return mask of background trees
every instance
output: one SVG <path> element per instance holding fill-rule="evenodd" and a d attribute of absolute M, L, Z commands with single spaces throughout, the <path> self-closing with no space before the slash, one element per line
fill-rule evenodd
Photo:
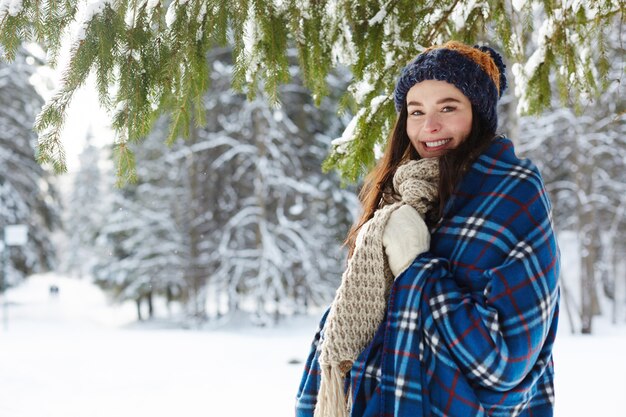
<path fill-rule="evenodd" d="M 230 50 L 218 48 L 209 55 L 212 72 L 211 88 L 204 98 L 206 127 L 191 127 L 189 140 L 176 142 L 169 151 L 163 141 L 165 120 L 159 121 L 156 130 L 132 148 L 142 163 L 137 166 L 137 182 L 115 192 L 98 240 L 108 248 L 96 267 L 96 276 L 101 285 L 112 290 L 120 299 L 150 300 L 153 295 L 169 299 L 175 295 L 183 304 L 186 316 L 201 320 L 229 316 L 242 310 L 262 323 L 327 302 L 334 291 L 343 269 L 344 253 L 339 246 L 359 206 L 353 190 L 340 188 L 338 176 L 321 173 L 321 165 L 332 138 L 341 132 L 346 122 L 335 115 L 331 101 L 325 99 L 320 109 L 315 107 L 300 80 L 297 66 L 291 66 L 293 81 L 281 87 L 282 107 L 273 109 L 261 92 L 252 102 L 229 88 L 232 66 Z M 329 81 L 339 92 L 345 88 L 345 76 L 333 76 Z"/>
<path fill-rule="evenodd" d="M 90 133 L 86 140 L 86 145 L 79 157 L 80 163 L 80 168 L 73 179 L 70 192 L 66 193 L 64 204 L 63 219 L 66 226 L 65 231 L 67 241 L 63 248 L 60 268 L 64 271 L 80 278 L 91 275 L 94 264 L 96 250 L 94 243 L 100 229 L 105 224 L 104 209 L 109 202 L 105 186 L 106 182 L 103 176 L 103 170 L 101 166 L 105 157 L 93 143 L 93 138 Z"/>
<path fill-rule="evenodd" d="M 101 103 L 109 110 L 118 135 L 111 147 L 121 184 L 136 177 L 138 182 L 112 197 L 98 236 L 104 250 L 121 263 L 100 262 L 100 280 L 123 298 L 148 299 L 157 292 L 182 299 L 190 317 L 219 316 L 239 309 L 256 310 L 258 319 L 303 305 L 301 301 L 321 298 L 338 260 L 326 252 L 341 238 L 354 197 L 336 190 L 336 177 L 322 177 L 316 169 L 326 154 L 325 168 L 336 168 L 346 180 L 353 181 L 374 162 L 374 149 L 384 143 L 395 114 L 390 95 L 399 70 L 424 47 L 450 39 L 487 42 L 506 53 L 512 94 L 505 108 L 507 132 L 542 168 L 555 202 L 557 228 L 575 233 L 580 243 L 582 283 L 567 286 L 565 297 L 579 314 L 581 329 L 591 332 L 591 318 L 602 306 L 602 292 L 615 300 L 613 313 L 617 321 L 621 280 L 624 218 L 623 189 L 623 39 L 626 5 L 623 1 L 501 0 L 384 1 L 136 0 L 6 2 L 0 5 L 0 40 L 5 58 L 13 59 L 23 39 L 37 40 L 45 46 L 51 63 L 60 62 L 65 68 L 56 94 L 46 103 L 37 120 L 39 162 L 51 162 L 58 172 L 65 168 L 60 132 L 66 109 L 76 89 L 94 71 Z M 336 68 L 347 68 L 352 75 L 347 84 L 336 84 Z M 346 129 L 333 115 L 336 108 L 354 116 Z M 63 31 L 68 31 L 68 58 L 66 64 L 60 50 Z M 311 103 L 320 104 L 330 94 L 330 107 L 313 110 Z M 517 113 L 542 112 L 541 118 L 519 118 Z M 331 246 L 331 232 L 313 227 L 321 222 L 336 234 Z M 305 244 L 311 253 L 294 252 Z M 157 144 L 162 140 L 173 146 L 168 149 Z M 135 152 L 140 166 L 134 171 Z M 141 143 L 146 136 L 155 143 Z"/>
<path fill-rule="evenodd" d="M 570 107 L 557 107 L 537 117 L 522 117 L 519 122 L 519 150 L 531 158 L 539 165 L 554 203 L 554 215 L 556 226 L 561 232 L 570 231 L 574 233 L 579 244 L 580 266 L 580 282 L 574 281 L 571 277 L 563 276 L 563 299 L 573 320 L 583 333 L 592 333 L 592 318 L 600 313 L 602 293 L 612 302 L 611 310 L 604 313 L 612 315 L 613 321 L 623 321 L 623 316 L 617 317 L 626 298 L 626 279 L 623 262 L 617 259 L 626 250 L 626 209 L 626 173 L 624 169 L 626 158 L 626 105 L 623 85 L 626 30 L 614 30 L 609 33 L 605 54 L 610 63 L 607 89 L 596 99 L 585 98 L 580 113 Z"/>
<path fill-rule="evenodd" d="M 181 226 L 182 211 L 189 205 L 188 189 L 184 186 L 185 170 L 163 157 L 165 148 L 158 127 L 146 140 L 136 147 L 137 154 L 144 162 L 137 171 L 137 182 L 120 189 L 114 189 L 111 180 L 102 184 L 108 187 L 105 197 L 98 199 L 102 207 L 95 225 L 96 235 L 92 238 L 90 247 L 96 249 L 92 253 L 93 271 L 97 284 L 110 291 L 116 301 L 133 300 L 136 304 L 139 319 L 153 316 L 156 296 L 169 301 L 186 299 L 184 276 L 189 259 L 185 231 Z M 111 173 L 107 172 L 105 178 L 111 179 Z M 79 212 L 85 208 L 78 207 Z"/>
<path fill-rule="evenodd" d="M 29 229 L 28 241 L 26 246 L 2 248 L 9 251 L 6 281 L 9 285 L 17 283 L 25 276 L 37 272 L 48 270 L 56 264 L 56 254 L 51 241 L 51 232 L 60 226 L 58 194 L 50 176 L 35 160 L 34 151 L 36 136 L 32 129 L 34 117 L 42 104 L 42 100 L 29 82 L 29 78 L 33 73 L 35 59 L 25 49 L 20 49 L 10 64 L 0 62 L 0 167 L 0 227 L 16 224 L 27 224 Z"/>

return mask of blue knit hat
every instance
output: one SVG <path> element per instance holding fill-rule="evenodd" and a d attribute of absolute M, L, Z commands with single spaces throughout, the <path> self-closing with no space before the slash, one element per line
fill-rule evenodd
<path fill-rule="evenodd" d="M 479 114 L 481 114 L 491 131 L 495 132 L 497 127 L 497 102 L 507 87 L 505 68 L 502 58 L 495 50 L 486 46 L 471 46 L 455 41 L 450 41 L 443 45 L 428 48 L 403 69 L 395 88 L 394 95 L 395 106 L 398 113 L 406 103 L 406 97 L 409 90 L 416 84 L 425 80 L 436 80 L 445 81 L 455 86 L 467 97 Z"/>

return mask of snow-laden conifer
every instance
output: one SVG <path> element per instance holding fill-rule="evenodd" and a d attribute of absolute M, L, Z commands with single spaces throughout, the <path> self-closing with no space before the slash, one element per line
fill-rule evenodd
<path fill-rule="evenodd" d="M 390 94 L 400 70 L 425 47 L 454 38 L 468 42 L 487 42 L 504 52 L 513 71 L 520 111 L 535 113 L 547 108 L 556 94 L 565 102 L 579 102 L 581 95 L 593 95 L 607 84 L 606 32 L 623 23 L 626 4 L 621 0 L 587 1 L 542 0 L 490 1 L 460 0 L 393 1 L 381 0 L 301 0 L 261 1 L 239 0 L 96 0 L 38 1 L 2 0 L 0 7 L 0 44 L 10 60 L 23 39 L 42 41 L 54 63 L 60 51 L 62 35 L 69 33 L 70 57 L 57 92 L 45 105 L 36 122 L 39 133 L 39 161 L 52 163 L 57 170 L 65 170 L 60 134 L 67 106 L 90 72 L 96 72 L 101 102 L 116 113 L 112 116 L 118 133 L 116 152 L 121 180 L 132 179 L 133 160 L 128 143 L 145 137 L 161 113 L 170 114 L 169 144 L 180 135 L 188 136 L 191 122 L 204 124 L 202 97 L 208 89 L 211 69 L 205 59 L 209 49 L 231 45 L 234 55 L 233 86 L 253 99 L 260 85 L 273 104 L 282 100 L 277 87 L 290 81 L 287 46 L 295 46 L 305 84 L 317 104 L 331 91 L 326 77 L 334 67 L 347 66 L 354 77 L 341 106 L 364 109 L 352 131 L 352 140 L 331 152 L 325 168 L 338 168 L 346 179 L 355 180 L 373 161 L 373 146 L 385 140 L 395 114 Z M 548 81 L 553 73 L 556 83 Z"/>
<path fill-rule="evenodd" d="M 580 268 L 580 282 L 573 282 L 569 276 L 563 276 L 563 287 L 564 312 L 578 317 L 570 317 L 584 333 L 591 333 L 593 317 L 601 312 L 602 293 L 613 301 L 613 320 L 618 321 L 617 314 L 626 299 L 626 283 L 622 272 L 626 265 L 621 256 L 626 250 L 626 169 L 626 103 L 624 99 L 625 88 L 621 82 L 609 82 L 607 87 L 597 99 L 584 98 L 578 113 L 573 108 L 561 107 L 544 113 L 537 117 L 522 117 L 519 122 L 519 150 L 538 164 L 543 174 L 554 205 L 554 217 L 557 230 L 574 232 L 579 244 Z M 586 59 L 597 59 L 601 55 L 605 55 L 609 62 L 608 75 L 609 80 L 623 80 L 626 37 L 625 31 L 615 28 L 608 33 L 606 50 L 597 49 L 586 51 Z"/>
<path fill-rule="evenodd" d="M 34 71 L 36 59 L 24 49 L 20 49 L 12 63 L 0 62 L 0 168 L 0 242 L 5 226 L 23 224 L 28 226 L 28 239 L 25 246 L 8 247 L 9 254 L 6 269 L 5 283 L 14 284 L 29 274 L 50 270 L 56 264 L 56 254 L 51 239 L 52 232 L 60 226 L 58 194 L 51 175 L 38 164 L 35 159 L 36 136 L 32 129 L 34 117 L 43 101 L 29 80 Z"/>
<path fill-rule="evenodd" d="M 211 68 L 211 87 L 203 99 L 205 127 L 190 126 L 189 139 L 176 141 L 169 150 L 164 143 L 167 120 L 163 119 L 145 141 L 130 146 L 143 162 L 137 166 L 137 182 L 116 191 L 111 210 L 101 228 L 99 242 L 108 245 L 110 254 L 101 259 L 96 269 L 97 280 L 121 299 L 148 299 L 153 296 L 169 297 L 175 292 L 188 317 L 201 320 L 231 316 L 239 311 L 249 314 L 261 323 L 329 302 L 340 277 L 345 256 L 341 243 L 359 205 L 353 190 L 341 189 L 337 175 L 322 174 L 321 167 L 332 137 L 340 133 L 347 120 L 334 114 L 332 101 L 326 99 L 316 108 L 301 80 L 293 51 L 289 68 L 293 80 L 279 88 L 284 104 L 279 108 L 272 107 L 261 89 L 252 101 L 229 88 L 233 64 L 230 49 L 216 49 L 209 54 L 208 61 Z M 332 75 L 328 83 L 338 92 L 346 87 L 345 76 Z"/>

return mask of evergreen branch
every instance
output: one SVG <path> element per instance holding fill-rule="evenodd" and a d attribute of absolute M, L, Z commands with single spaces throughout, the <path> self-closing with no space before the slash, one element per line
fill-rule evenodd
<path fill-rule="evenodd" d="M 426 40 L 421 42 L 426 45 L 433 43 L 435 36 L 439 34 L 439 30 L 442 25 L 447 22 L 450 16 L 459 2 L 461 0 L 455 0 L 451 7 L 447 10 L 445 14 L 433 25 L 432 29 L 428 35 L 424 39 Z"/>
<path fill-rule="evenodd" d="M 115 128 L 131 143 L 146 136 L 158 116 L 164 114 L 172 115 L 168 143 L 187 135 L 191 118 L 197 126 L 205 123 L 201 99 L 208 89 L 211 73 L 206 57 L 211 47 L 230 44 L 233 48 L 234 70 L 232 86 L 253 98 L 261 88 L 273 103 L 280 103 L 279 87 L 290 80 L 285 51 L 290 43 L 298 47 L 298 59 L 305 83 L 317 105 L 329 92 L 328 75 L 337 65 L 348 64 L 354 76 L 351 89 L 368 81 L 373 88 L 355 100 L 359 106 L 371 109 L 372 99 L 392 88 L 395 75 L 407 57 L 412 57 L 420 45 L 428 46 L 444 37 L 472 41 L 494 32 L 502 39 L 505 52 L 529 72 L 521 82 L 520 103 L 527 104 L 527 111 L 536 113 L 550 105 L 553 95 L 578 107 L 607 86 L 606 74 L 610 65 L 603 50 L 603 31 L 623 16 L 626 8 L 623 2 L 606 2 L 565 7 L 560 0 L 530 0 L 519 12 L 505 2 L 493 0 L 483 2 L 472 10 L 463 26 L 459 28 L 449 19 L 469 5 L 467 1 L 428 2 L 426 7 L 407 0 L 391 0 L 380 2 L 337 0 L 332 9 L 327 2 L 312 1 L 275 3 L 250 0 L 176 0 L 167 4 L 132 0 L 102 0 L 97 9 L 78 10 L 79 0 L 30 0 L 0 11 L 0 47 L 5 58 L 12 60 L 21 42 L 37 39 L 47 48 L 50 62 L 55 63 L 60 48 L 61 36 L 76 20 L 85 35 L 73 51 L 59 94 L 47 102 L 34 124 L 40 134 L 38 158 L 59 168 L 64 167 L 60 130 L 73 93 L 95 66 L 100 102 L 107 108 L 117 105 L 126 113 L 116 112 L 113 116 Z M 385 140 L 384 131 L 361 124 L 354 132 L 361 144 L 358 149 L 347 147 L 344 154 L 331 153 L 328 160 L 354 178 L 355 167 L 367 165 L 373 151 L 365 152 L 361 145 L 371 147 Z M 555 31 L 541 41 L 546 54 L 535 67 L 527 65 L 537 40 L 523 32 L 532 26 L 537 11 L 555 22 Z M 386 104 L 366 116 L 388 128 L 395 115 Z M 581 48 L 599 49 L 593 58 L 582 58 L 577 55 Z M 511 41 L 512 33 L 523 38 L 514 46 Z M 135 159 L 123 157 L 129 168 Z M 80 23 L 75 15 L 87 11 Z M 556 89 L 550 81 L 556 72 Z M 372 19 L 383 14 L 390 20 Z M 116 91 L 115 98 L 109 98 L 109 91 Z M 128 152 L 120 147 L 120 156 Z M 347 108 L 348 98 L 341 103 Z M 347 158 L 344 165 L 338 158 Z"/>
<path fill-rule="evenodd" d="M 593 18 L 580 21 L 576 22 L 576 23 L 584 25 L 591 23 L 595 23 L 596 25 L 600 26 L 607 21 L 611 21 L 611 18 L 619 14 L 624 15 L 626 12 L 626 4 L 622 1 L 619 8 L 606 13 L 601 15 L 594 16 Z"/>
<path fill-rule="evenodd" d="M 134 153 L 128 147 L 126 141 L 121 141 L 113 147 L 113 154 L 117 170 L 117 179 L 116 186 L 121 187 L 128 183 L 135 183 L 137 180 L 137 174 Z"/>

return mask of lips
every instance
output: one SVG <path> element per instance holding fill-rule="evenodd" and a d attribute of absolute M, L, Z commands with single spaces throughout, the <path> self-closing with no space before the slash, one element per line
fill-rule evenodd
<path fill-rule="evenodd" d="M 443 139 L 431 141 L 427 141 L 423 142 L 426 147 L 429 148 L 434 148 L 442 146 L 446 144 L 452 140 L 452 138 L 445 138 L 447 139 Z"/>

